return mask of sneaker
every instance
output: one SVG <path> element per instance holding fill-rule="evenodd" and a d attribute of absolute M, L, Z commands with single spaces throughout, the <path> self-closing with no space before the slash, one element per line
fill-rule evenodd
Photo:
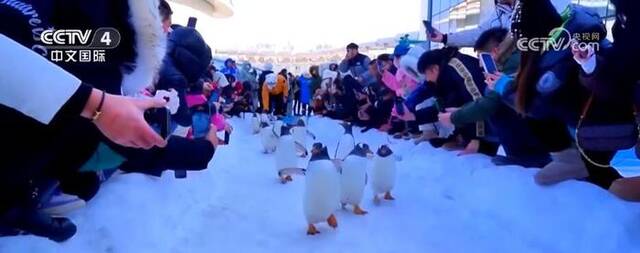
<path fill-rule="evenodd" d="M 67 214 L 71 212 L 82 208 L 86 206 L 86 202 L 76 196 L 66 194 L 59 191 L 61 190 L 57 190 L 52 196 L 50 200 L 42 205 L 39 210 L 45 214 L 59 216 Z"/>
<path fill-rule="evenodd" d="M 52 217 L 36 210 L 12 209 L 0 218 L 0 222 L 4 223 L 7 227 L 11 228 L 14 232 L 19 231 L 19 234 L 30 234 L 47 238 L 56 242 L 63 242 L 74 236 L 77 231 L 77 227 L 69 219 L 60 217 Z"/>
<path fill-rule="evenodd" d="M 535 175 L 535 181 L 540 185 L 550 185 L 572 179 L 583 179 L 589 176 L 589 174 L 584 163 L 581 159 L 577 149 L 571 148 L 552 154 L 553 161 L 548 164 Z"/>
<path fill-rule="evenodd" d="M 536 183 L 544 186 L 556 184 L 567 180 L 574 179 L 583 179 L 589 176 L 587 170 L 582 162 L 578 163 L 569 163 L 557 161 L 552 161 L 538 172 L 534 177 Z"/>

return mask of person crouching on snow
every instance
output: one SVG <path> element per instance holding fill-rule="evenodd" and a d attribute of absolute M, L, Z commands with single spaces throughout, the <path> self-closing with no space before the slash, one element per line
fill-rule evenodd
<path fill-rule="evenodd" d="M 289 86 L 287 82 L 286 78 L 281 75 L 272 74 L 266 75 L 266 79 L 262 89 L 262 106 L 265 113 L 271 112 L 275 115 L 285 116 L 285 106 L 288 98 L 288 94 Z"/>

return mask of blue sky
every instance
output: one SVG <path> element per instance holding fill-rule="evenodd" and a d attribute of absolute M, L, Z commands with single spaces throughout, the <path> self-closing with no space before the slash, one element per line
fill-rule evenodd
<path fill-rule="evenodd" d="M 391 36 L 404 32 L 417 31 L 420 27 L 420 0 L 263 0 L 233 0 L 234 16 L 226 19 L 212 19 L 190 8 L 171 3 L 174 12 L 173 23 L 184 24 L 189 16 L 196 16 L 199 20 L 197 26 L 209 44 L 215 49 L 248 49 L 259 43 L 276 44 L 280 49 L 291 45 L 295 51 L 303 51 L 311 49 L 320 44 L 328 44 L 334 46 L 342 46 L 349 42 L 363 42 Z"/>

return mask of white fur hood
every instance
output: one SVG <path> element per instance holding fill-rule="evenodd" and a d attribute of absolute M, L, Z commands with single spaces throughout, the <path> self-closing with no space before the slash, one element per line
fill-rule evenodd
<path fill-rule="evenodd" d="M 163 31 L 158 8 L 159 4 L 158 0 L 128 0 L 129 8 L 129 21 L 135 33 L 135 48 L 136 56 L 134 64 L 136 68 L 130 73 L 124 73 L 121 87 L 123 95 L 130 96 L 135 96 L 140 93 L 143 89 L 151 85 L 162 64 L 162 61 L 166 53 L 166 46 L 167 38 Z"/>

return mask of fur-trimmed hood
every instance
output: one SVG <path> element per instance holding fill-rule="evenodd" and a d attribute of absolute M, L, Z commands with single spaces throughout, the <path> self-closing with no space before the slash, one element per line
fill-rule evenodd
<path fill-rule="evenodd" d="M 158 0 L 128 0 L 130 17 L 129 21 L 132 26 L 135 33 L 135 49 L 136 55 L 133 72 L 127 73 L 123 73 L 122 88 L 123 95 L 135 95 L 143 89 L 151 84 L 155 76 L 158 72 L 162 64 L 162 61 L 166 53 L 166 38 L 162 29 L 161 23 L 161 19 L 158 8 L 159 4 Z"/>

